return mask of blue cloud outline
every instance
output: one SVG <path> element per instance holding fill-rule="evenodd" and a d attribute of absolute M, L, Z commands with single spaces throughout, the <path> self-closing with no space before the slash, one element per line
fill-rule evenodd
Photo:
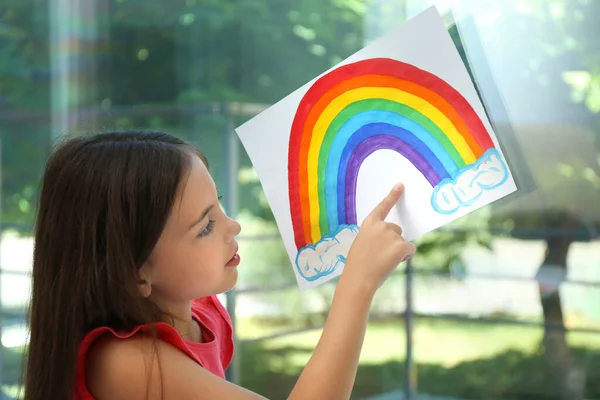
<path fill-rule="evenodd" d="M 346 257 L 338 254 L 337 257 L 338 261 L 334 265 L 329 267 L 324 270 L 315 270 L 317 273 L 313 276 L 309 276 L 305 275 L 300 266 L 298 260 L 301 253 L 307 249 L 315 250 L 316 247 L 325 240 L 332 239 L 339 243 L 336 237 L 340 233 L 345 229 L 349 229 L 353 232 L 358 232 L 360 228 L 358 225 L 352 224 L 343 224 L 338 226 L 334 232 L 323 235 L 315 244 L 309 244 L 299 249 L 295 261 L 295 265 L 299 275 L 308 282 L 313 282 L 326 276 L 330 275 L 338 269 L 340 265 L 344 265 L 346 261 Z"/>
<path fill-rule="evenodd" d="M 504 184 L 510 176 L 508 168 L 497 149 L 491 148 L 486 151 L 476 162 L 465 167 L 460 170 L 454 179 L 448 178 L 444 179 L 435 187 L 431 197 L 431 204 L 435 211 L 439 213 L 448 215 L 456 213 L 459 208 L 473 205 L 481 196 L 484 192 L 492 190 Z M 459 205 L 451 210 L 443 210 L 436 202 L 438 192 L 443 188 L 451 184 L 452 191 L 456 196 L 455 185 L 459 178 L 466 172 L 479 168 L 482 164 L 490 159 L 494 154 L 503 167 L 504 175 L 500 181 L 492 185 L 484 185 L 477 182 L 477 177 L 484 172 L 481 172 L 476 175 L 472 181 L 482 190 L 474 197 L 466 202 L 462 202 L 459 200 Z"/>

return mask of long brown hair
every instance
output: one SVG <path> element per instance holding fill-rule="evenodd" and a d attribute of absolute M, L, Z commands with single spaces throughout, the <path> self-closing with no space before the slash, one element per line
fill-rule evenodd
<path fill-rule="evenodd" d="M 25 374 L 25 400 L 73 399 L 78 348 L 86 333 L 100 326 L 109 326 L 116 330 L 129 330 L 138 325 L 164 321 L 165 315 L 157 306 L 140 295 L 138 271 L 157 243 L 173 205 L 177 189 L 188 167 L 192 153 L 206 161 L 197 148 L 186 142 L 162 132 L 111 132 L 66 140 L 51 154 L 42 180 L 35 234 L 30 312 L 30 337 Z"/>

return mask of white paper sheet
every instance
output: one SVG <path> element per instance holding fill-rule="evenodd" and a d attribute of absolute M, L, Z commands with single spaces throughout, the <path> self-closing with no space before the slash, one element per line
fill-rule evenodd
<path fill-rule="evenodd" d="M 363 220 L 398 181 L 404 183 L 406 190 L 401 200 L 388 215 L 387 220 L 403 226 L 405 240 L 412 240 L 517 190 L 514 180 L 468 74 L 436 8 L 431 7 L 392 32 L 361 50 L 236 129 L 238 135 L 256 170 L 280 231 L 300 288 L 305 289 L 324 283 L 342 273 L 347 253 Z"/>

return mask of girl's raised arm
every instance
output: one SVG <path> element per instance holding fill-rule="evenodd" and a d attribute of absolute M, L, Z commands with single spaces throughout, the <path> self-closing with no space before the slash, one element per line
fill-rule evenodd
<path fill-rule="evenodd" d="M 373 296 L 378 288 L 401 262 L 411 257 L 416 249 L 412 243 L 403 241 L 401 228 L 384 220 L 403 192 L 403 186 L 397 185 L 364 221 L 348 255 L 346 265 L 338 284 L 324 331 L 314 353 L 304 369 L 289 398 L 293 400 L 326 400 L 349 399 L 353 387 Z M 93 355 L 93 369 L 88 372 L 87 379 L 88 387 L 98 400 L 174 399 L 216 399 L 241 400 L 264 399 L 263 397 L 219 378 L 202 368 L 184 354 L 167 343 L 140 338 L 135 338 L 126 341 L 112 340 L 103 346 L 98 346 Z"/>
<path fill-rule="evenodd" d="M 316 349 L 300 377 L 289 398 L 294 400 L 315 399 L 349 399 L 353 387 L 373 296 L 379 287 L 402 261 L 406 260 L 414 254 L 416 248 L 412 243 L 403 241 L 401 227 L 384 220 L 403 192 L 403 186 L 397 185 L 381 202 L 364 221 L 348 255 L 346 265 L 338 284 L 326 324 Z"/>

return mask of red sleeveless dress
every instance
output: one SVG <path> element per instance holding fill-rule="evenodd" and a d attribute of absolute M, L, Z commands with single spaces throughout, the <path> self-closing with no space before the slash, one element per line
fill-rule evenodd
<path fill-rule="evenodd" d="M 208 371 L 220 377 L 225 379 L 225 371 L 231 361 L 234 351 L 234 347 L 231 321 L 229 315 L 216 296 L 212 296 L 195 300 L 192 304 L 192 314 L 203 330 L 203 343 L 190 342 L 183 339 L 173 327 L 165 323 L 156 324 L 158 336 L 162 340 L 178 348 Z M 104 335 L 110 334 L 118 338 L 128 338 L 139 332 L 150 332 L 150 325 L 142 325 L 130 332 L 117 332 L 107 327 L 99 327 L 88 333 L 80 345 L 77 362 L 75 395 L 74 400 L 94 400 L 85 383 L 85 359 L 90 346 Z"/>

